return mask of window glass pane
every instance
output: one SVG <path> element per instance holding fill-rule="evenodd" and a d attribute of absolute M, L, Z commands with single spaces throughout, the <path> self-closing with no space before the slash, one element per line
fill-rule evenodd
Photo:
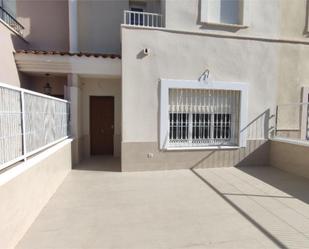
<path fill-rule="evenodd" d="M 206 3 L 202 3 L 203 9 L 201 9 L 201 16 L 203 19 L 202 21 L 218 23 L 235 24 L 242 24 L 243 22 L 243 1 L 245 0 L 209 0 L 206 5 Z M 204 2 L 204 0 L 201 1 Z"/>
<path fill-rule="evenodd" d="M 221 0 L 220 17 L 221 22 L 223 23 L 236 24 L 240 24 L 240 8 L 241 10 L 240 0 Z"/>

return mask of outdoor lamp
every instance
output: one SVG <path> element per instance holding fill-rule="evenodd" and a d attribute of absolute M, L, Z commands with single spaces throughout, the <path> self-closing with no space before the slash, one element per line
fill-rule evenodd
<path fill-rule="evenodd" d="M 48 81 L 49 74 L 47 72 L 46 75 L 47 80 L 45 85 L 43 89 L 44 90 L 44 94 L 49 95 L 51 95 L 52 91 L 52 87 L 50 85 Z"/>

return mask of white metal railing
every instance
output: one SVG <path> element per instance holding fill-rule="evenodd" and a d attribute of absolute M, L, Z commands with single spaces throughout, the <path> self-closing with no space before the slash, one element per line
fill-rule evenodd
<path fill-rule="evenodd" d="M 152 27 L 162 27 L 164 26 L 163 21 L 163 17 L 161 14 L 145 12 L 130 11 L 126 10 L 125 12 L 124 10 L 124 24 L 129 25 L 137 26 Z"/>
<path fill-rule="evenodd" d="M 1 83 L 0 84 L 0 170 L 5 168 L 38 152 L 68 137 L 69 133 L 69 102 L 64 100 L 35 92 Z"/>
<path fill-rule="evenodd" d="M 309 141 L 309 103 L 291 103 L 287 104 L 278 105 L 276 109 L 276 114 L 274 134 L 275 138 L 276 137 L 297 140 Z"/>

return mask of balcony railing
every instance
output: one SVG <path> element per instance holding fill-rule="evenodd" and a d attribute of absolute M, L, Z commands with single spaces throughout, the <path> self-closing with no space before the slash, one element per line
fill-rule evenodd
<path fill-rule="evenodd" d="M 10 27 L 15 30 L 18 34 L 22 35 L 22 31 L 24 28 L 9 12 L 2 7 L 0 5 L 0 19 L 1 19 Z"/>
<path fill-rule="evenodd" d="M 124 24 L 129 25 L 137 26 L 150 27 L 164 27 L 163 18 L 162 14 L 144 12 L 128 11 L 124 11 Z"/>
<path fill-rule="evenodd" d="M 276 109 L 275 132 L 274 136 L 278 138 L 282 138 L 286 139 L 302 141 L 309 141 L 309 103 L 294 103 L 288 104 L 278 105 Z"/>
<path fill-rule="evenodd" d="M 0 170 L 5 168 L 19 161 L 24 160 L 30 156 L 39 152 L 54 144 L 67 138 L 69 134 L 69 105 L 68 101 L 20 88 L 14 87 L 0 83 Z"/>

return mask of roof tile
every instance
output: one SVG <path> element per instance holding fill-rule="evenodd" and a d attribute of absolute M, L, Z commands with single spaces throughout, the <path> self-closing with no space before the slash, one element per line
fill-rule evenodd
<path fill-rule="evenodd" d="M 15 54 L 29 54 L 48 55 L 59 55 L 63 56 L 67 55 L 70 56 L 75 56 L 82 57 L 82 56 L 98 58 L 106 58 L 117 59 L 121 59 L 121 56 L 116 54 L 112 54 L 94 53 L 87 53 L 85 52 L 73 53 L 66 51 L 55 51 L 35 50 L 16 50 Z"/>

